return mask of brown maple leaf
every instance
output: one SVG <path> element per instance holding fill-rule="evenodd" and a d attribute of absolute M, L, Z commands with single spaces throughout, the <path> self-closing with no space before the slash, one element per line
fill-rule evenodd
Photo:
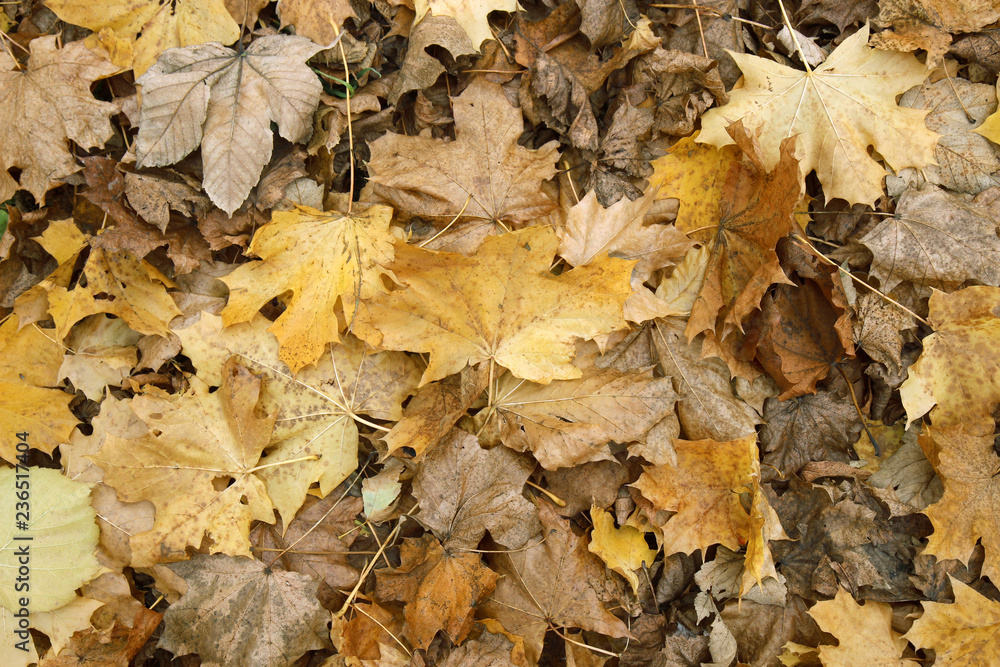
<path fill-rule="evenodd" d="M 401 565 L 390 572 L 382 571 L 377 576 L 376 594 L 380 599 L 405 602 L 406 634 L 415 647 L 427 649 L 438 630 L 444 630 L 456 644 L 460 644 L 472 628 L 474 620 L 474 611 L 495 588 L 498 575 L 482 564 L 480 554 L 443 547 L 432 535 L 426 534 L 421 538 L 404 541 L 400 548 Z"/>
<path fill-rule="evenodd" d="M 93 81 L 113 75 L 122 69 L 88 49 L 81 40 L 57 49 L 57 37 L 53 35 L 31 40 L 31 55 L 27 67 L 22 69 L 7 52 L 0 52 L 0 109 L 0 143 L 5 147 L 0 156 L 0 196 L 8 200 L 18 187 L 28 190 L 39 204 L 44 204 L 46 192 L 61 180 L 81 169 L 67 143 L 71 140 L 84 150 L 102 146 L 115 134 L 108 116 L 118 110 L 117 104 L 96 100 L 89 90 Z M 12 168 L 21 169 L 20 183 L 15 183 L 6 170 Z"/>
<path fill-rule="evenodd" d="M 755 143 L 738 122 L 734 124 L 728 129 L 744 153 L 744 162 L 730 167 L 723 193 L 722 217 L 712 229 L 688 232 L 694 238 L 707 244 L 712 249 L 704 282 L 694 303 L 685 334 L 691 339 L 703 331 L 716 332 L 722 339 L 734 330 L 742 331 L 744 318 L 756 308 L 770 284 L 787 282 L 775 252 L 777 241 L 791 230 L 794 223 L 793 210 L 799 198 L 798 167 L 794 156 L 794 137 L 782 141 L 779 161 L 772 172 L 767 172 Z"/>
<path fill-rule="evenodd" d="M 546 502 L 538 507 L 545 539 L 525 550 L 496 553 L 489 559 L 501 577 L 494 595 L 481 606 L 483 615 L 498 619 L 506 630 L 524 638 L 525 652 L 532 664 L 537 664 L 545 634 L 550 630 L 564 637 L 562 628 L 579 628 L 613 637 L 631 637 L 625 624 L 607 611 L 602 603 L 603 582 L 608 574 L 603 562 L 588 550 L 587 540 L 573 532 L 568 522 L 561 519 Z"/>
<path fill-rule="evenodd" d="M 524 128 L 521 113 L 507 101 L 500 86 L 477 77 L 462 94 L 452 100 L 456 126 L 456 141 L 446 142 L 423 136 L 409 137 L 389 133 L 371 143 L 367 200 L 391 204 L 401 215 L 425 217 L 444 224 L 452 220 L 491 227 L 504 231 L 544 218 L 557 206 L 540 188 L 541 183 L 556 174 L 557 145 L 553 140 L 535 151 L 518 145 L 517 140 Z"/>
<path fill-rule="evenodd" d="M 512 549 L 521 547 L 540 530 L 535 514 L 535 508 L 521 495 L 524 483 L 535 467 L 530 458 L 505 448 L 481 449 L 476 437 L 456 428 L 426 456 L 413 482 L 413 492 L 421 509 L 416 518 L 435 533 L 449 549 L 475 549 L 487 529 L 495 541 Z"/>
<path fill-rule="evenodd" d="M 196 652 L 206 667 L 220 667 L 239 664 L 284 667 L 297 661 L 308 650 L 326 648 L 329 644 L 328 624 L 330 617 L 316 598 L 317 582 L 304 575 L 270 568 L 254 559 L 220 555 L 211 556 L 200 555 L 189 561 L 172 565 L 171 569 L 187 581 L 187 591 L 180 600 L 170 605 L 165 615 L 165 628 L 158 645 L 178 656 Z"/>

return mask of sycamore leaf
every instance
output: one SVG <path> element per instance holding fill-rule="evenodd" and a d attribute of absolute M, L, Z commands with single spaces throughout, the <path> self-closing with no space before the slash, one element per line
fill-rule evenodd
<path fill-rule="evenodd" d="M 748 536 L 749 516 L 740 503 L 738 492 L 749 484 L 756 460 L 755 451 L 748 445 L 756 443 L 756 434 L 751 434 L 741 439 L 727 442 L 674 440 L 677 457 L 677 465 L 646 466 L 643 473 L 633 486 L 658 509 L 674 513 L 663 526 L 663 542 L 669 553 L 689 553 L 705 549 L 714 544 L 720 544 L 737 551 Z"/>
<path fill-rule="evenodd" d="M 414 6 L 416 13 L 414 20 L 415 24 L 419 22 L 429 13 L 433 16 L 447 15 L 454 17 L 468 35 L 474 48 L 479 49 L 483 41 L 496 38 L 488 23 L 488 14 L 493 11 L 513 12 L 517 10 L 518 5 L 516 0 L 414 0 Z"/>
<path fill-rule="evenodd" d="M 171 569 L 187 581 L 187 591 L 180 600 L 170 605 L 164 617 L 165 629 L 157 646 L 180 656 L 196 652 L 205 667 L 221 667 L 231 665 L 259 665 L 263 667 L 283 667 L 293 664 L 307 651 L 327 647 L 329 614 L 321 607 L 316 595 L 318 582 L 304 575 L 270 568 L 255 559 L 200 555 L 189 561 L 172 565 Z"/>
<path fill-rule="evenodd" d="M 882 667 L 918 667 L 919 662 L 900 658 L 907 641 L 892 629 L 893 613 L 892 607 L 887 603 L 868 600 L 863 606 L 858 604 L 849 593 L 841 588 L 837 590 L 836 599 L 822 601 L 810 609 L 809 613 L 824 631 L 834 635 L 840 642 L 840 646 L 820 645 L 819 655 L 823 665 L 830 667 L 855 667 L 860 664 Z"/>
<path fill-rule="evenodd" d="M 892 291 L 900 282 L 907 281 L 941 289 L 955 288 L 970 279 L 1000 287 L 1000 239 L 997 235 L 997 220 L 988 208 L 966 200 L 928 183 L 918 190 L 909 189 L 899 198 L 894 216 L 885 218 L 859 241 L 870 249 L 874 257 L 870 273 L 878 278 L 884 291 Z"/>
<path fill-rule="evenodd" d="M 104 28 L 110 28 L 116 36 L 133 41 L 134 59 L 131 63 L 137 77 L 141 76 L 157 59 L 162 52 L 173 47 L 182 47 L 210 42 L 233 43 L 239 36 L 239 26 L 227 10 L 223 0 L 173 0 L 169 3 L 152 0 L 112 0 L 96 3 L 85 0 L 47 0 L 46 5 L 64 21 L 90 29 L 97 33 Z"/>
<path fill-rule="evenodd" d="M 992 409 L 1000 400 L 1000 356 L 996 353 L 1000 344 L 1000 287 L 971 287 L 950 294 L 934 291 L 929 302 L 929 321 L 935 331 L 923 340 L 923 353 L 908 370 L 908 376 L 900 388 L 902 402 L 907 414 L 907 425 L 930 411 L 935 426 L 993 427 Z"/>
<path fill-rule="evenodd" d="M 405 602 L 406 635 L 416 648 L 427 649 L 438 630 L 444 630 L 456 644 L 461 643 L 472 628 L 476 608 L 494 589 L 499 576 L 481 563 L 481 554 L 444 548 L 432 535 L 426 534 L 419 539 L 405 541 L 400 547 L 401 566 L 391 571 L 380 570 L 377 579 L 376 593 L 379 599 Z"/>
<path fill-rule="evenodd" d="M 931 601 L 921 601 L 925 613 L 913 623 L 905 638 L 918 648 L 933 649 L 937 658 L 936 662 L 944 665 L 963 666 L 984 665 L 1000 663 L 1000 604 L 982 595 L 953 577 L 949 577 L 955 598 L 954 603 L 942 603 Z"/>
<path fill-rule="evenodd" d="M 274 524 L 273 506 L 256 469 L 263 448 L 268 444 L 276 415 L 261 415 L 257 406 L 262 381 L 233 360 L 226 364 L 222 388 L 213 393 L 196 377 L 191 377 L 191 388 L 184 394 L 167 399 L 144 393 L 130 400 L 132 409 L 150 430 L 143 438 L 127 439 L 108 434 L 99 453 L 91 458 L 105 471 L 104 482 L 117 490 L 119 499 L 130 503 L 148 499 L 157 507 L 153 530 L 132 536 L 133 565 L 144 566 L 184 559 L 186 547 L 199 548 L 205 535 L 211 538 L 211 552 L 250 556 L 248 536 L 252 519 Z M 232 485 L 217 488 L 214 479 L 233 480 Z"/>
<path fill-rule="evenodd" d="M 271 156 L 273 137 L 270 124 L 276 122 L 280 136 L 294 143 L 309 139 L 312 129 L 312 116 L 318 104 L 322 87 L 317 77 L 304 62 L 322 48 L 302 36 L 273 35 L 255 39 L 247 49 L 238 53 L 217 43 L 212 43 L 173 49 L 167 52 L 136 82 L 144 87 L 136 150 L 137 166 L 162 166 L 176 163 L 201 145 L 204 174 L 203 188 L 213 202 L 230 215 L 244 202 Z"/>
<path fill-rule="evenodd" d="M 639 580 L 635 572 L 645 564 L 651 566 L 658 550 L 649 548 L 643 532 L 636 528 L 628 525 L 616 527 L 613 516 L 599 507 L 593 506 L 590 511 L 591 517 L 594 527 L 587 549 L 602 559 L 608 567 L 620 574 L 628 580 L 634 593 L 638 595 Z"/>
<path fill-rule="evenodd" d="M 222 382 L 221 370 L 226 359 L 236 353 L 247 366 L 268 377 L 260 396 L 264 411 L 277 413 L 277 422 L 269 442 L 268 463 L 298 461 L 262 469 L 257 475 L 265 484 L 270 498 L 287 525 L 302 504 L 311 484 L 319 481 L 321 494 L 325 496 L 357 468 L 357 461 L 359 412 L 378 419 L 397 420 L 402 416 L 401 402 L 414 391 L 418 378 L 417 364 L 404 353 L 388 351 L 375 352 L 353 337 L 345 337 L 340 345 L 333 346 L 318 362 L 303 369 L 294 376 L 278 358 L 278 342 L 267 329 L 268 321 L 258 313 L 251 322 L 237 324 L 223 329 L 221 318 L 203 312 L 198 322 L 177 332 L 184 352 L 198 368 L 199 376 L 212 385 Z M 319 460 L 301 460 L 317 455 Z"/>
<path fill-rule="evenodd" d="M 815 168 L 827 200 L 840 197 L 851 203 L 873 203 L 882 193 L 881 181 L 887 172 L 867 152 L 871 145 L 896 172 L 907 167 L 922 167 L 934 162 L 934 148 L 938 135 L 924 126 L 926 111 L 897 107 L 895 97 L 925 79 L 926 69 L 913 55 L 874 50 L 866 46 L 870 32 L 867 24 L 842 42 L 822 65 L 809 71 L 799 71 L 767 59 L 747 54 L 730 53 L 744 74 L 744 84 L 730 92 L 730 103 L 708 111 L 702 118 L 702 131 L 697 141 L 721 147 L 734 142 L 726 132 L 727 125 L 740 119 L 760 143 L 766 168 L 771 170 L 780 161 L 782 140 L 796 135 L 795 157 L 799 160 L 799 181 Z"/>
<path fill-rule="evenodd" d="M 952 558 L 967 562 L 978 540 L 982 542 L 985 552 L 983 574 L 994 580 L 1000 578 L 1000 535 L 995 518 L 1000 508 L 1000 480 L 996 476 L 1000 461 L 994 449 L 992 428 L 958 426 L 945 428 L 935 426 L 927 432 L 935 447 L 940 449 L 934 466 L 943 483 L 944 493 L 939 501 L 929 506 L 925 511 L 934 527 L 925 552 L 936 555 L 939 561 Z"/>
<path fill-rule="evenodd" d="M 521 112 L 508 102 L 500 86 L 477 76 L 464 92 L 452 100 L 457 139 L 447 142 L 424 136 L 411 137 L 389 133 L 370 143 L 368 200 L 390 204 L 402 214 L 434 219 L 444 224 L 456 218 L 458 222 L 480 222 L 507 232 L 514 226 L 534 223 L 553 211 L 557 205 L 540 188 L 541 183 L 556 174 L 557 142 L 552 141 L 535 150 L 520 146 L 517 141 L 524 128 Z"/>
<path fill-rule="evenodd" d="M 8 52 L 0 52 L 0 141 L 3 148 L 0 157 L 0 195 L 10 198 L 18 187 L 29 191 L 40 205 L 44 205 L 46 192 L 80 168 L 69 146 L 70 139 L 84 150 L 103 146 L 114 134 L 109 116 L 117 111 L 117 104 L 96 100 L 89 90 L 95 80 L 111 76 L 121 69 L 88 49 L 83 42 L 73 42 L 58 49 L 56 36 L 45 36 L 30 41 L 31 56 L 25 69 L 21 69 Z M 11 168 L 21 169 L 20 184 L 14 182 L 6 171 Z"/>
<path fill-rule="evenodd" d="M 487 529 L 496 542 L 513 549 L 521 547 L 540 530 L 534 507 L 521 495 L 524 483 L 535 467 L 530 458 L 501 447 L 488 450 L 481 448 L 476 437 L 455 428 L 424 460 L 413 482 L 413 494 L 418 499 L 420 511 L 415 517 L 435 533 L 449 549 L 475 549 Z"/>
<path fill-rule="evenodd" d="M 582 378 L 541 385 L 520 380 L 506 373 L 497 384 L 495 402 L 480 413 L 488 419 L 495 413 L 502 443 L 518 451 L 531 451 L 541 465 L 550 470 L 600 460 L 615 460 L 607 446 L 610 441 L 625 443 L 640 441 L 653 426 L 673 411 L 676 398 L 670 377 L 654 378 L 651 370 L 624 373 L 610 368 L 600 369 L 590 367 L 583 370 Z"/>
<path fill-rule="evenodd" d="M 541 383 L 580 377 L 581 371 L 571 364 L 575 338 L 590 338 L 626 326 L 621 316 L 623 303 L 630 293 L 631 262 L 607 257 L 556 276 L 549 271 L 559 240 L 548 226 L 538 226 L 486 240 L 475 257 L 423 250 L 407 245 L 397 246 L 395 262 L 389 267 L 408 288 L 376 296 L 367 303 L 366 317 L 374 329 L 355 327 L 359 336 L 388 349 L 430 353 L 430 358 L 420 385 L 460 372 L 465 366 L 487 361 L 508 369 L 518 377 Z"/>
<path fill-rule="evenodd" d="M 225 325 L 249 321 L 270 298 L 292 291 L 285 310 L 270 327 L 281 345 L 281 359 L 295 372 L 319 359 L 328 343 L 341 341 L 338 332 L 338 312 L 342 312 L 350 328 L 360 301 L 386 291 L 381 278 L 389 273 L 383 267 L 391 262 L 394 256 L 393 237 L 388 229 L 392 211 L 385 206 L 373 206 L 364 213 L 351 216 L 324 212 L 301 206 L 294 211 L 275 211 L 270 222 L 255 234 L 247 252 L 263 260 L 242 265 L 222 280 L 230 287 L 230 297 L 222 315 Z"/>
<path fill-rule="evenodd" d="M 0 471 L 0 524 L 7 527 L 0 548 L 0 605 L 13 613 L 21 608 L 20 598 L 28 596 L 30 613 L 45 612 L 60 608 L 74 600 L 76 589 L 100 574 L 101 566 L 95 555 L 99 533 L 95 512 L 90 503 L 91 485 L 70 480 L 58 471 L 47 468 L 27 468 L 18 475 L 12 467 Z M 19 560 L 18 552 L 26 547 L 30 556 L 30 591 L 17 584 Z M 26 513 L 16 489 L 20 490 L 31 506 Z M 15 487 L 18 477 L 23 481 L 26 474 L 29 487 L 26 494 L 23 486 Z M 24 515 L 28 515 L 26 529 L 14 528 Z"/>
<path fill-rule="evenodd" d="M 603 562 L 588 551 L 586 539 L 574 533 L 569 523 L 558 516 L 549 504 L 543 502 L 538 509 L 545 539 L 525 550 L 498 552 L 490 556 L 491 563 L 502 577 L 493 596 L 480 607 L 482 615 L 498 619 L 506 631 L 523 637 L 525 652 L 531 664 L 537 664 L 545 634 L 551 628 L 579 628 L 613 637 L 632 637 L 625 624 L 606 610 L 599 595 L 600 582 L 606 576 Z"/>

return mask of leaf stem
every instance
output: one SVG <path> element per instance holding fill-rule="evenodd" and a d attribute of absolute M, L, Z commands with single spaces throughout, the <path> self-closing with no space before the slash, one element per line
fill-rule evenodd
<path fill-rule="evenodd" d="M 298 458 L 260 465 L 246 471 L 248 473 L 253 473 L 260 470 L 272 467 L 312 460 L 318 460 L 320 456 L 314 455 L 310 455 L 308 456 L 300 457 Z"/>

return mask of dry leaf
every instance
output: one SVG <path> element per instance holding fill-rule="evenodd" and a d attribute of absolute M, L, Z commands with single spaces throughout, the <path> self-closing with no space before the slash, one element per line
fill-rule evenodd
<path fill-rule="evenodd" d="M 4 147 L 0 160 L 0 196 L 9 199 L 19 187 L 30 192 L 40 205 L 44 204 L 47 191 L 80 169 L 68 144 L 70 139 L 83 149 L 102 147 L 114 134 L 109 116 L 117 111 L 117 104 L 96 100 L 89 90 L 93 82 L 119 72 L 120 68 L 86 48 L 83 42 L 74 42 L 57 49 L 57 36 L 47 36 L 31 41 L 31 55 L 26 69 L 22 69 L 7 52 L 0 52 L 0 98 L 4 112 L 0 124 L 0 142 Z M 6 171 L 11 168 L 21 169 L 20 182 L 15 182 Z"/>
<path fill-rule="evenodd" d="M 269 328 L 281 345 L 281 359 L 295 372 L 319 359 L 328 343 L 339 343 L 338 314 L 345 317 L 350 327 L 361 301 L 386 291 L 382 278 L 391 274 L 384 268 L 394 259 L 393 237 L 388 228 L 393 211 L 383 206 L 373 206 L 362 214 L 325 213 L 308 207 L 298 207 L 292 212 L 275 211 L 270 222 L 255 234 L 247 251 L 263 260 L 242 265 L 222 280 L 230 287 L 230 297 L 221 317 L 226 325 L 250 321 L 271 298 L 290 291 L 286 309 Z"/>
<path fill-rule="evenodd" d="M 174 0 L 168 6 L 156 0 L 111 0 L 97 4 L 83 0 L 47 0 L 46 5 L 64 21 L 91 29 L 96 33 L 109 27 L 116 37 L 133 41 L 134 58 L 132 65 L 136 78 L 146 72 L 163 52 L 174 47 L 184 47 L 210 42 L 233 43 L 239 36 L 239 25 L 228 12 L 223 0 Z"/>
<path fill-rule="evenodd" d="M 372 298 L 367 304 L 365 316 L 375 331 L 357 326 L 356 334 L 386 349 L 430 352 L 429 362 L 419 384 L 423 385 L 484 361 L 509 369 L 515 376 L 540 383 L 580 377 L 581 371 L 571 364 L 575 338 L 590 338 L 623 327 L 622 306 L 630 291 L 631 262 L 608 257 L 557 276 L 548 272 L 559 241 L 550 227 L 538 226 L 486 240 L 475 257 L 423 250 L 407 245 L 397 247 L 395 262 L 388 267 L 408 288 Z"/>
<path fill-rule="evenodd" d="M 188 582 L 187 593 L 178 601 L 170 605 L 165 615 L 165 630 L 157 646 L 180 656 L 196 652 L 205 667 L 218 667 L 239 664 L 252 664 L 267 667 L 284 667 L 295 662 L 306 651 L 328 647 L 327 625 L 329 616 L 316 599 L 316 582 L 305 575 L 268 568 L 260 561 L 223 555 L 207 556 L 201 555 L 190 561 L 175 564 L 170 567 Z"/>
<path fill-rule="evenodd" d="M 177 162 L 201 145 L 204 174 L 203 188 L 214 203 L 231 215 L 244 202 L 270 158 L 273 141 L 270 123 L 275 122 L 282 137 L 295 143 L 308 140 L 312 130 L 312 115 L 318 105 L 321 88 L 318 78 L 303 62 L 322 48 L 303 37 L 274 35 L 255 39 L 246 50 L 239 53 L 216 43 L 177 48 L 166 53 L 137 81 L 144 89 L 136 148 L 137 166 L 164 166 Z"/>
<path fill-rule="evenodd" d="M 550 142 L 535 151 L 518 145 L 517 140 L 524 128 L 520 112 L 509 104 L 499 86 L 477 77 L 462 94 L 452 101 L 456 125 L 456 141 L 446 142 L 425 136 L 409 137 L 390 133 L 372 142 L 366 201 L 386 202 L 402 213 L 431 219 L 443 225 L 451 221 L 486 224 L 508 232 L 513 227 L 535 222 L 555 210 L 555 204 L 539 187 L 542 182 L 554 176 L 557 153 L 556 142 Z"/>
<path fill-rule="evenodd" d="M 924 127 L 924 112 L 896 106 L 895 96 L 922 82 L 927 70 L 910 54 L 876 51 L 866 46 L 870 30 L 866 25 L 842 42 L 821 66 L 806 73 L 753 55 L 731 54 L 745 74 L 744 86 L 731 91 L 729 104 L 710 110 L 703 116 L 703 129 L 697 140 L 721 147 L 734 142 L 724 131 L 729 124 L 740 119 L 760 143 L 765 167 L 772 170 L 781 158 L 780 144 L 787 136 L 796 136 L 794 156 L 798 159 L 800 181 L 815 168 L 827 200 L 839 197 L 851 203 L 873 203 L 882 193 L 881 181 L 886 172 L 866 151 L 872 145 L 895 172 L 906 167 L 922 167 L 934 162 L 933 151 L 938 135 Z"/>

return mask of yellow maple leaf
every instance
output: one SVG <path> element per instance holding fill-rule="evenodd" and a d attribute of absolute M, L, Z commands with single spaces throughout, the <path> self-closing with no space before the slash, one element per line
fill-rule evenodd
<path fill-rule="evenodd" d="M 496 38 L 488 23 L 488 14 L 493 11 L 514 12 L 518 6 L 516 0 L 414 0 L 413 6 L 416 12 L 414 24 L 418 23 L 429 13 L 434 16 L 446 15 L 454 17 L 468 35 L 474 48 L 478 50 L 484 40 Z"/>
<path fill-rule="evenodd" d="M 897 107 L 895 97 L 925 79 L 926 69 L 912 54 L 877 51 L 866 46 L 870 29 L 866 25 L 842 42 L 820 67 L 803 72 L 754 55 L 730 53 L 744 74 L 743 85 L 730 93 L 730 103 L 705 113 L 698 141 L 720 147 L 734 143 L 725 128 L 738 119 L 753 133 L 757 132 L 766 167 L 771 170 L 779 160 L 780 142 L 790 136 L 797 136 L 795 157 L 799 160 L 800 181 L 815 168 L 827 199 L 842 198 L 852 203 L 873 203 L 882 193 L 881 181 L 887 172 L 867 152 L 871 145 L 895 171 L 908 167 L 920 167 L 934 163 L 934 148 L 938 135 L 924 127 L 926 111 Z"/>
<path fill-rule="evenodd" d="M 223 0 L 173 0 L 168 3 L 157 0 L 109 0 L 97 3 L 87 0 L 48 0 L 45 5 L 64 21 L 90 29 L 97 33 L 108 27 L 119 37 L 134 40 L 134 57 L 132 65 L 136 77 L 141 76 L 166 49 L 216 41 L 231 45 L 239 36 L 239 26 L 227 10 Z M 99 36 L 95 35 L 91 39 L 96 46 Z"/>
<path fill-rule="evenodd" d="M 654 172 L 650 179 L 650 188 L 658 188 L 656 199 L 676 198 L 680 201 L 675 226 L 685 234 L 715 226 L 723 216 L 724 190 L 730 168 L 741 160 L 739 150 L 734 146 L 726 146 L 720 149 L 710 145 L 696 143 L 699 133 L 683 138 L 671 147 L 667 154 L 651 162 Z"/>
<path fill-rule="evenodd" d="M 955 598 L 954 603 L 942 603 L 923 600 L 924 614 L 915 621 L 905 637 L 917 647 L 934 649 L 937 659 L 937 664 L 952 665 L 1000 664 L 1000 604 L 982 595 L 953 577 L 949 576 Z"/>
<path fill-rule="evenodd" d="M 378 295 L 362 306 L 368 325 L 355 327 L 357 335 L 386 349 L 429 353 L 430 359 L 421 379 L 421 386 L 485 361 L 508 369 L 517 377 L 545 384 L 557 379 L 580 378 L 581 370 L 570 363 L 575 354 L 574 339 L 591 338 L 626 326 L 621 314 L 624 302 L 632 292 L 629 285 L 633 262 L 606 257 L 556 276 L 549 270 L 560 240 L 549 226 L 537 226 L 487 239 L 473 258 L 455 253 L 429 251 L 407 245 L 396 247 L 396 261 L 389 267 L 408 288 Z"/>
<path fill-rule="evenodd" d="M 970 429 L 981 425 L 993 429 L 992 409 L 1000 400 L 1000 356 L 996 353 L 1000 346 L 1000 319 L 996 308 L 1000 300 L 1000 287 L 977 286 L 948 294 L 934 290 L 929 302 L 929 320 L 935 331 L 923 340 L 923 353 L 909 369 L 907 378 L 900 387 L 900 395 L 907 414 L 907 425 L 930 411 L 935 426 L 963 426 Z"/>
<path fill-rule="evenodd" d="M 994 580 L 1000 579 L 1000 532 L 997 528 L 996 516 L 1000 508 L 1000 479 L 996 475 L 1000 460 L 993 448 L 993 428 L 980 425 L 967 430 L 965 426 L 945 427 L 926 427 L 926 436 L 921 435 L 921 443 L 926 449 L 939 448 L 935 457 L 931 452 L 935 470 L 942 479 L 944 493 L 939 501 L 929 506 L 925 511 L 934 527 L 925 552 L 936 555 L 939 561 L 957 559 L 967 563 L 978 539 L 986 550 L 982 573 Z"/>
<path fill-rule="evenodd" d="M 651 565 L 658 551 L 648 547 L 645 538 L 645 534 L 633 526 L 625 525 L 619 528 L 615 527 L 613 516 L 599 507 L 592 506 L 590 515 L 595 526 L 587 549 L 602 559 L 608 567 L 620 574 L 628 580 L 634 593 L 638 594 L 639 580 L 635 572 L 644 565 Z"/>
<path fill-rule="evenodd" d="M 132 410 L 150 429 L 142 438 L 127 439 L 108 433 L 99 453 L 90 458 L 105 471 L 104 482 L 117 490 L 119 499 L 126 502 L 151 501 L 157 509 L 153 529 L 130 537 L 134 566 L 145 566 L 184 559 L 186 547 L 200 547 L 204 537 L 211 538 L 211 553 L 250 556 L 249 529 L 252 520 L 275 523 L 273 505 L 258 474 L 260 455 L 269 442 L 276 414 L 262 415 L 257 405 L 262 381 L 232 359 L 223 371 L 223 386 L 213 393 L 195 376 L 187 393 L 167 398 L 144 393 L 131 400 Z M 233 482 L 218 488 L 213 480 L 220 479 Z"/>
<path fill-rule="evenodd" d="M 829 667 L 855 667 L 862 665 L 885 667 L 919 667 L 918 661 L 900 658 L 907 643 L 892 627 L 893 614 L 892 607 L 887 603 L 868 600 L 863 606 L 858 604 L 848 592 L 840 588 L 833 600 L 822 601 L 809 610 L 809 614 L 814 618 L 824 632 L 831 633 L 840 640 L 840 646 L 820 645 L 819 655 L 823 665 Z"/>
<path fill-rule="evenodd" d="M 98 247 L 92 249 L 83 270 L 87 280 L 86 286 L 79 283 L 71 290 L 58 285 L 48 285 L 49 312 L 56 325 L 55 338 L 63 339 L 75 323 L 87 316 L 98 313 L 109 313 L 122 318 L 134 331 L 168 337 L 167 323 L 181 312 L 164 288 L 164 284 L 173 284 L 169 280 L 147 262 L 136 259 L 127 252 L 111 252 Z"/>
<path fill-rule="evenodd" d="M 348 325 L 352 323 L 360 301 L 386 291 L 381 278 L 389 272 L 383 267 L 394 259 L 393 236 L 389 231 L 392 209 L 375 205 L 362 214 L 325 213 L 309 207 L 299 207 L 294 211 L 272 213 L 272 220 L 255 235 L 248 251 L 262 260 L 242 265 L 223 280 L 230 286 L 230 298 L 222 314 L 225 325 L 250 321 L 267 301 L 285 292 L 291 292 L 286 309 L 269 328 L 281 345 L 281 359 L 295 372 L 320 358 L 328 342 L 339 342 L 337 307 L 339 302 Z"/>

